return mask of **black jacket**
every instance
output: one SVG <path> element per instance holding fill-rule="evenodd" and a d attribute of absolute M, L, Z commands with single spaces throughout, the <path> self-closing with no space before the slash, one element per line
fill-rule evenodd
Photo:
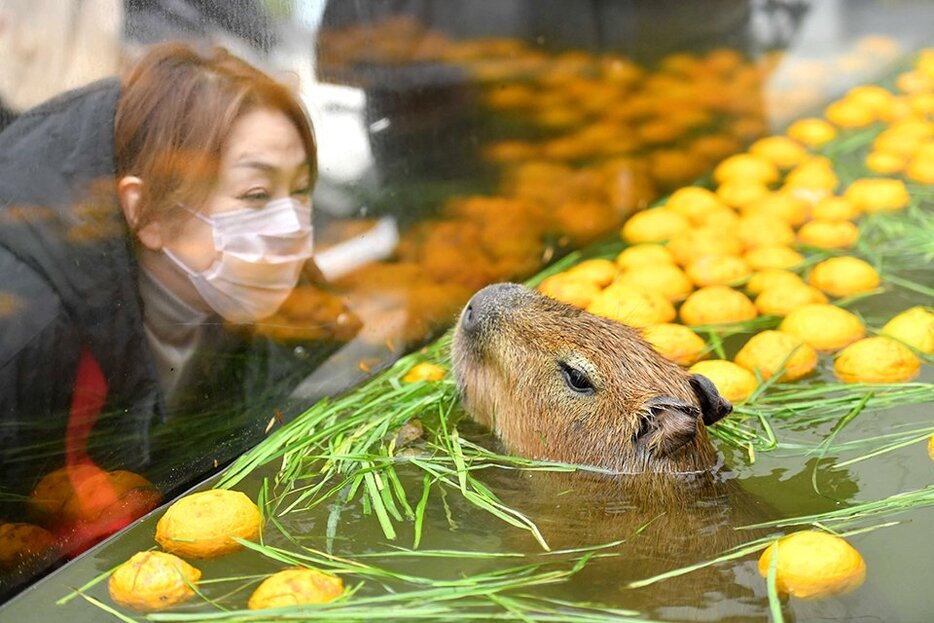
<path fill-rule="evenodd" d="M 123 446 L 110 448 L 108 459 L 134 469 L 149 461 L 149 426 L 162 412 L 159 386 L 143 333 L 141 307 L 136 284 L 136 270 L 126 224 L 115 195 L 114 116 L 120 86 L 114 79 L 64 94 L 24 114 L 0 134 L 0 293 L 4 302 L 0 308 L 0 462 L 3 466 L 3 485 L 21 485 L 48 463 L 52 468 L 61 464 L 61 443 L 75 387 L 75 376 L 81 348 L 86 348 L 99 365 L 107 383 L 106 413 L 122 415 L 101 420 L 101 427 L 125 440 Z"/>
<path fill-rule="evenodd" d="M 89 454 L 102 468 L 141 470 L 166 492 L 184 485 L 242 452 L 258 440 L 276 409 L 287 410 L 282 398 L 329 353 L 327 348 L 294 348 L 226 331 L 219 321 L 212 324 L 211 352 L 200 353 L 193 366 L 196 382 L 188 388 L 185 412 L 168 414 L 143 329 L 142 308 L 137 285 L 137 269 L 124 216 L 115 197 L 114 116 L 120 86 L 116 80 L 106 80 L 59 97 L 24 114 L 0 134 L 0 467 L 0 502 L 11 492 L 26 495 L 41 475 L 62 466 L 65 432 L 76 391 L 76 369 L 83 349 L 92 356 L 106 380 L 106 400 L 90 441 Z"/>

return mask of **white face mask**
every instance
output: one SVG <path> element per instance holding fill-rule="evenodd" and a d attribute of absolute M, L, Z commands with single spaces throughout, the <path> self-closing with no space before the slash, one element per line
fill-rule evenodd
<path fill-rule="evenodd" d="M 195 288 L 210 307 L 228 321 L 242 323 L 261 319 L 275 313 L 296 285 L 304 262 L 312 255 L 311 207 L 290 197 L 272 201 L 260 209 L 248 209 L 221 213 L 208 217 L 181 206 L 212 227 L 215 250 L 221 255 L 209 268 L 201 272 L 194 271 L 168 249 L 164 248 L 165 254 L 188 275 Z"/>

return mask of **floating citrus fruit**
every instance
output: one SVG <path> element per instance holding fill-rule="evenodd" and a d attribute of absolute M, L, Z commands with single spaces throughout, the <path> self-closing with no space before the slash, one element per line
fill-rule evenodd
<path fill-rule="evenodd" d="M 668 299 L 655 292 L 647 292 L 621 284 L 616 283 L 603 290 L 587 308 L 588 312 L 636 327 L 643 327 L 653 324 L 665 323 L 674 319 L 676 315 L 674 308 Z"/>
<path fill-rule="evenodd" d="M 712 381 L 720 394 L 732 403 L 742 403 L 757 389 L 758 383 L 754 375 L 744 368 L 732 362 L 724 360 L 710 360 L 696 363 L 689 368 L 689 372 L 703 375 Z"/>
<path fill-rule="evenodd" d="M 616 283 L 644 291 L 655 292 L 672 302 L 682 300 L 694 290 L 693 285 L 691 281 L 680 268 L 672 264 L 662 264 L 654 265 L 644 265 L 626 271 L 617 279 Z"/>
<path fill-rule="evenodd" d="M 174 555 L 156 551 L 138 552 L 114 571 L 109 580 L 109 592 L 113 600 L 120 605 L 144 612 L 160 610 L 190 599 L 195 593 L 190 586 L 200 579 L 202 572 Z"/>
<path fill-rule="evenodd" d="M 802 283 L 782 285 L 767 289 L 757 296 L 755 304 L 760 314 L 764 315 L 785 316 L 794 310 L 802 306 L 814 303 L 827 303 L 827 298 L 820 290 Z"/>
<path fill-rule="evenodd" d="M 801 277 L 791 271 L 780 269 L 764 269 L 754 273 L 745 286 L 748 291 L 753 294 L 759 294 L 765 290 L 792 285 L 803 284 Z"/>
<path fill-rule="evenodd" d="M 831 124 L 824 120 L 812 118 L 798 120 L 791 124 L 788 129 L 788 136 L 810 147 L 818 147 L 835 138 L 837 131 Z"/>
<path fill-rule="evenodd" d="M 746 252 L 744 258 L 751 268 L 756 270 L 773 269 L 789 269 L 798 266 L 804 261 L 804 257 L 799 253 L 789 247 L 782 245 L 766 245 L 753 248 Z"/>
<path fill-rule="evenodd" d="M 742 179 L 736 179 L 727 181 L 719 185 L 716 191 L 717 197 L 726 205 L 735 208 L 741 208 L 768 195 L 772 192 L 767 185 L 759 181 Z"/>
<path fill-rule="evenodd" d="M 686 270 L 687 275 L 697 286 L 724 285 L 732 285 L 742 281 L 750 276 L 751 270 L 748 264 L 741 258 L 733 256 L 706 256 L 696 260 L 689 265 Z"/>
<path fill-rule="evenodd" d="M 403 382 L 410 383 L 425 381 L 436 381 L 446 377 L 446 370 L 438 365 L 428 362 L 422 362 L 412 367 L 403 377 Z"/>
<path fill-rule="evenodd" d="M 792 381 L 810 373 L 817 365 L 817 353 L 813 348 L 796 336 L 778 331 L 768 330 L 755 335 L 740 349 L 735 358 L 736 363 L 752 372 L 758 371 L 763 380 L 769 380 L 785 368 L 779 380 Z"/>
<path fill-rule="evenodd" d="M 787 137 L 779 136 L 770 136 L 755 141 L 749 148 L 750 153 L 767 159 L 782 169 L 787 169 L 798 164 L 806 158 L 807 152 L 799 143 Z"/>
<path fill-rule="evenodd" d="M 330 602 L 342 595 L 345 588 L 341 579 L 314 569 L 304 568 L 282 570 L 269 577 L 260 584 L 251 596 L 248 603 L 250 609 L 262 609 L 311 604 L 321 604 Z"/>
<path fill-rule="evenodd" d="M 836 376 L 846 383 L 894 383 L 908 381 L 915 377 L 920 369 L 920 362 L 911 350 L 899 343 L 886 337 L 872 337 L 859 340 L 846 347 L 838 356 L 834 365 Z"/>
<path fill-rule="evenodd" d="M 182 498 L 171 505 L 157 523 L 155 539 L 166 551 L 188 557 L 205 558 L 223 555 L 241 549 L 242 545 L 233 539 L 255 540 L 260 534 L 261 515 L 258 507 L 242 492 L 218 489 L 195 493 Z"/>
<path fill-rule="evenodd" d="M 743 215 L 765 215 L 777 218 L 792 226 L 796 227 L 804 223 L 807 217 L 808 207 L 805 201 L 787 192 L 773 192 L 747 204 L 741 207 Z"/>
<path fill-rule="evenodd" d="M 801 227 L 798 232 L 798 240 L 803 244 L 826 249 L 839 249 L 853 247 L 859 239 L 859 230 L 855 224 L 845 220 L 830 221 L 822 220 L 812 220 Z"/>
<path fill-rule="evenodd" d="M 843 256 L 829 259 L 818 264 L 814 267 L 808 279 L 808 283 L 835 297 L 843 297 L 870 291 L 877 287 L 881 281 L 877 272 L 866 262 L 855 257 Z"/>
<path fill-rule="evenodd" d="M 800 531 L 785 537 L 769 546 L 763 553 L 758 562 L 758 570 L 763 577 L 767 577 L 773 556 L 777 555 L 776 566 L 776 587 L 780 593 L 804 599 L 814 599 L 847 592 L 859 587 L 865 579 L 866 567 L 860 553 L 841 538 L 821 531 Z"/>
<path fill-rule="evenodd" d="M 776 245 L 789 245 L 795 242 L 795 234 L 792 228 L 787 222 L 780 218 L 770 214 L 746 213 L 739 220 L 736 225 L 737 236 L 747 249 L 761 246 Z"/>
<path fill-rule="evenodd" d="M 884 178 L 864 178 L 852 182 L 844 193 L 844 197 L 860 209 L 866 212 L 893 211 L 900 210 L 909 205 L 910 199 L 907 189 L 901 180 Z"/>
<path fill-rule="evenodd" d="M 660 242 L 669 240 L 689 229 L 690 223 L 685 217 L 673 211 L 662 208 L 655 208 L 638 212 L 627 221 L 621 232 L 622 237 L 626 242 L 635 243 Z"/>
<path fill-rule="evenodd" d="M 652 345 L 655 350 L 665 357 L 680 365 L 689 366 L 700 359 L 705 349 L 705 341 L 685 325 L 664 323 L 646 326 L 642 331 L 644 339 Z"/>
<path fill-rule="evenodd" d="M 560 273 L 544 279 L 537 288 L 544 295 L 559 301 L 581 308 L 585 308 L 601 293 L 601 287 L 591 282 L 581 281 L 567 277 L 566 273 Z"/>
<path fill-rule="evenodd" d="M 591 259 L 582 262 L 565 271 L 564 275 L 569 278 L 593 283 L 602 288 L 612 283 L 619 273 L 619 268 L 613 261 L 605 259 Z"/>
<path fill-rule="evenodd" d="M 834 305 L 817 303 L 801 306 L 789 312 L 780 325 L 780 330 L 798 337 L 818 351 L 831 351 L 840 349 L 865 336 L 865 330 L 861 321 L 855 314 Z"/>
<path fill-rule="evenodd" d="M 860 215 L 861 211 L 848 200 L 842 197 L 833 196 L 829 196 L 822 199 L 812 208 L 811 217 L 816 220 L 834 221 L 841 220 L 852 220 L 856 218 Z"/>
<path fill-rule="evenodd" d="M 738 256 L 742 251 L 742 243 L 734 236 L 715 227 L 704 227 L 691 230 L 678 235 L 669 242 L 668 247 L 678 264 L 682 266 L 687 266 L 692 262 L 703 257 L 715 255 Z"/>
<path fill-rule="evenodd" d="M 887 322 L 882 328 L 883 333 L 928 354 L 934 353 L 934 314 L 922 307 L 917 306 L 899 314 Z"/>
<path fill-rule="evenodd" d="M 626 248 L 616 257 L 616 264 L 623 270 L 639 265 L 665 263 L 674 264 L 674 259 L 670 251 L 664 246 L 657 244 L 638 244 Z"/>
<path fill-rule="evenodd" d="M 729 181 L 742 180 L 758 181 L 764 184 L 769 184 L 778 180 L 779 174 L 778 167 L 771 161 L 761 156 L 750 154 L 736 154 L 725 159 L 715 167 L 713 174 L 714 180 L 719 184 Z"/>
<path fill-rule="evenodd" d="M 685 217 L 693 223 L 698 224 L 703 220 L 704 216 L 713 211 L 723 208 L 723 204 L 712 191 L 703 188 L 689 186 L 675 191 L 666 202 L 665 207 Z"/>
<path fill-rule="evenodd" d="M 758 315 L 755 306 L 743 293 L 726 286 L 708 286 L 699 289 L 689 296 L 680 308 L 680 315 L 683 322 L 690 326 L 749 321 Z"/>

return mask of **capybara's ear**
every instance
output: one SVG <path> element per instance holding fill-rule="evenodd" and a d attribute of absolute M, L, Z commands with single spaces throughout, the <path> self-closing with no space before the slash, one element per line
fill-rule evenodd
<path fill-rule="evenodd" d="M 704 424 L 708 426 L 713 424 L 731 413 L 733 409 L 732 404 L 727 400 L 721 396 L 712 381 L 703 375 L 697 374 L 693 374 L 689 382 L 698 398 L 701 409 Z"/>
<path fill-rule="evenodd" d="M 648 446 L 654 454 L 665 456 L 671 455 L 680 448 L 694 439 L 697 432 L 697 421 L 701 414 L 697 407 L 680 399 L 668 396 L 663 396 L 650 399 L 646 404 L 647 413 L 639 432 L 640 441 Z"/>

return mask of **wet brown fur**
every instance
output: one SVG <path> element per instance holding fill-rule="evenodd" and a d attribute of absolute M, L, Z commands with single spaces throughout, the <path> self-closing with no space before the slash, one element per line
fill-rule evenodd
<path fill-rule="evenodd" d="M 673 417 L 665 404 L 691 405 L 699 410 L 701 405 L 686 371 L 656 353 L 635 329 L 551 299 L 515 284 L 496 284 L 478 293 L 473 300 L 483 299 L 482 314 L 475 331 L 465 331 L 463 314 L 452 343 L 454 370 L 466 410 L 476 420 L 494 431 L 512 453 L 530 458 L 591 465 L 623 473 L 660 472 L 694 472 L 710 470 L 718 459 L 700 418 Z M 561 372 L 560 362 L 568 362 L 586 371 L 596 389 L 593 395 L 581 395 L 570 390 Z M 661 414 L 653 418 L 652 402 Z"/>

